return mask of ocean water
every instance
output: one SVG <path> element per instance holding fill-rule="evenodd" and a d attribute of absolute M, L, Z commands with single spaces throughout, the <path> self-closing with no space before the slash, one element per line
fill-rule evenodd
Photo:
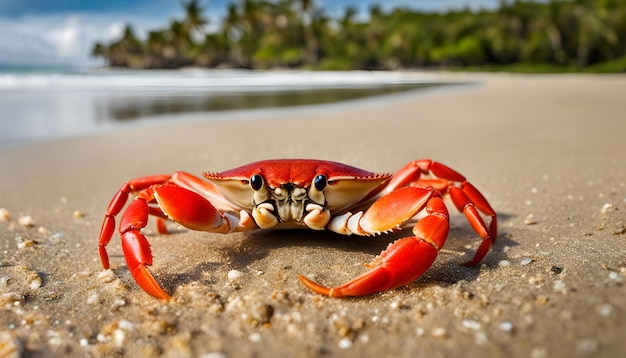
<path fill-rule="evenodd" d="M 435 85 L 419 73 L 350 71 L 344 72 L 272 71 L 218 70 L 193 69 L 170 71 L 148 71 L 85 69 L 81 70 L 9 69 L 0 69 L 0 147 L 17 143 L 29 142 L 84 134 L 117 127 L 140 121 L 151 121 L 188 113 L 195 113 L 323 104 L 403 91 Z"/>

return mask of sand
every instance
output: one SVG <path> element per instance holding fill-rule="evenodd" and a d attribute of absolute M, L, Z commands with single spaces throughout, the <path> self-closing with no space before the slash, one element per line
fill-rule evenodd
<path fill-rule="evenodd" d="M 524 357 L 617 356 L 626 351 L 626 76 L 558 75 L 541 76 L 506 75 L 429 74 L 435 78 L 473 83 L 465 86 L 410 93 L 343 104 L 234 114 L 223 120 L 168 121 L 95 135 L 1 149 L 0 157 L 0 225 L 0 356 L 169 356 L 173 357 L 318 356 L 392 356 L 396 357 L 505 356 Z M 176 230 L 169 236 L 156 235 L 153 224 L 148 229 L 155 260 L 152 271 L 173 298 L 167 302 L 151 298 L 135 284 L 126 267 L 117 237 L 108 245 L 113 270 L 103 271 L 97 255 L 97 239 L 105 207 L 123 181 L 138 176 L 184 170 L 194 173 L 225 170 L 257 159 L 307 157 L 336 160 L 376 172 L 393 172 L 412 159 L 431 158 L 459 170 L 484 193 L 498 213 L 500 221 L 499 239 L 480 266 L 469 268 L 458 265 L 472 255 L 480 241 L 460 214 L 452 215 L 449 241 L 430 270 L 408 287 L 359 298 L 335 299 L 318 296 L 301 286 L 296 275 L 302 273 L 331 286 L 363 273 L 365 264 L 390 243 L 408 232 L 370 238 L 306 231 L 277 231 L 224 235 Z"/>

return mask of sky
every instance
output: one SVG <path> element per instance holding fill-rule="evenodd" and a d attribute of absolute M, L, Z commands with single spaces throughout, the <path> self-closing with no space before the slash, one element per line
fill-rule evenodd
<path fill-rule="evenodd" d="M 139 38 L 143 37 L 148 31 L 166 27 L 170 20 L 184 18 L 181 0 L 4 0 L 0 0 L 0 66 L 35 67 L 92 67 L 102 65 L 102 60 L 94 59 L 88 55 L 95 42 L 108 43 L 120 37 L 125 24 L 131 24 Z M 473 9 L 498 7 L 500 0 L 314 0 L 315 6 L 322 9 L 332 17 L 340 17 L 347 6 L 355 6 L 362 15 L 366 14 L 370 6 L 377 3 L 386 11 L 395 7 L 408 7 L 423 11 L 442 11 L 467 7 Z M 199 0 L 205 9 L 205 15 L 209 20 L 209 27 L 217 28 L 225 14 L 226 6 L 232 0 Z"/>

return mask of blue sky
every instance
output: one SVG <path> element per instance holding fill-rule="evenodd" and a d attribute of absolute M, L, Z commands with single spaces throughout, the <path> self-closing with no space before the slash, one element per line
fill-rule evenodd
<path fill-rule="evenodd" d="M 89 51 L 95 42 L 109 42 L 119 37 L 125 24 L 131 24 L 140 37 L 150 30 L 165 27 L 169 20 L 184 16 L 180 0 L 0 0 L 0 65 L 49 66 L 97 66 L 99 62 L 89 58 Z M 339 16 L 348 5 L 356 6 L 364 15 L 373 3 L 380 3 L 385 11 L 398 6 L 409 7 L 424 11 L 441 11 L 468 6 L 473 9 L 497 7 L 500 0 L 315 0 L 315 5 L 325 10 L 330 16 Z M 230 0 L 200 0 L 206 9 L 205 14 L 209 19 L 211 26 L 218 26 L 225 13 L 226 5 Z"/>

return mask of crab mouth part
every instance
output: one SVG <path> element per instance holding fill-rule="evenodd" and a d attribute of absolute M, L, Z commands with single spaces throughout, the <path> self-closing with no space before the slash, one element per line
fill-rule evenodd
<path fill-rule="evenodd" d="M 268 188 L 270 198 L 259 205 L 254 205 L 255 207 L 272 205 L 272 213 L 278 221 L 283 223 L 292 222 L 302 222 L 304 215 L 305 217 L 307 204 L 312 203 L 309 199 L 307 189 L 293 184 L 285 184 L 277 188 Z"/>
<path fill-rule="evenodd" d="M 252 216 L 257 225 L 262 228 L 269 228 L 281 224 L 288 224 L 305 225 L 314 229 L 322 229 L 330 219 L 330 212 L 326 206 L 326 199 L 323 192 L 328 183 L 326 176 L 321 174 L 314 177 L 310 185 L 301 185 L 291 182 L 283 183 L 276 186 L 268 185 L 263 177 L 259 174 L 253 174 L 249 181 L 244 182 L 254 191 L 252 199 Z"/>

